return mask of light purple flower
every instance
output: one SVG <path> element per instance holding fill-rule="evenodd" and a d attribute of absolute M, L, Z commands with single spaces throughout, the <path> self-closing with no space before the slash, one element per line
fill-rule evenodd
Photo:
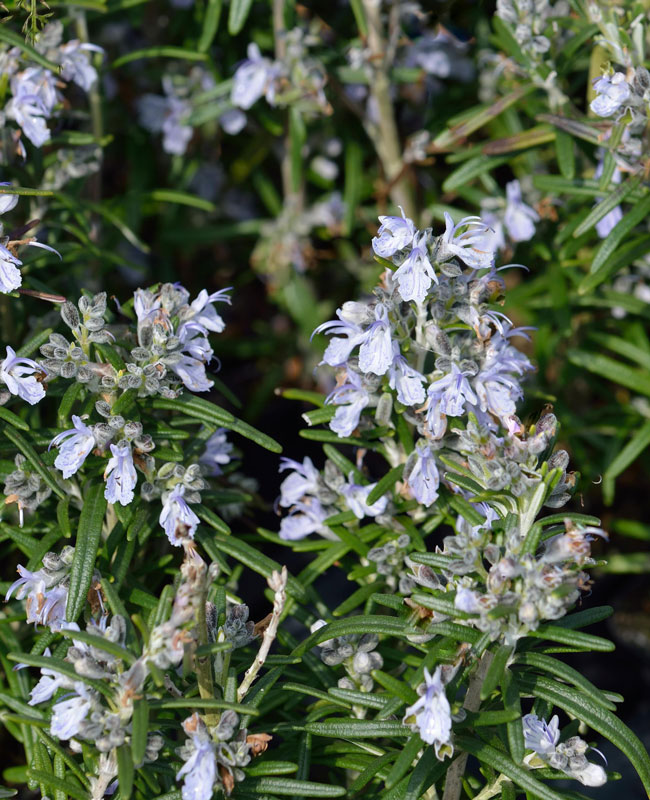
<path fill-rule="evenodd" d="M 622 207 L 618 205 L 610 211 L 596 223 L 595 227 L 599 238 L 606 238 L 613 229 L 623 217 Z M 617 168 L 615 168 L 611 179 L 614 184 L 620 184 L 622 179 L 622 172 Z M 599 179 L 602 174 L 605 162 L 601 159 L 594 175 L 594 179 Z M 597 202 L 601 202 L 601 198 Z"/>
<path fill-rule="evenodd" d="M 386 509 L 388 502 L 388 498 L 384 496 L 380 498 L 372 504 L 368 504 L 367 500 L 369 495 L 375 487 L 376 483 L 364 486 L 353 483 L 353 474 L 348 475 L 348 482 L 342 487 L 341 492 L 346 499 L 348 506 L 359 520 L 365 517 L 375 517 L 383 513 Z"/>
<path fill-rule="evenodd" d="M 150 132 L 163 134 L 163 150 L 173 155 L 183 155 L 193 134 L 193 128 L 184 122 L 191 112 L 191 106 L 189 102 L 178 97 L 171 82 L 162 80 L 166 96 L 147 94 L 143 95 L 138 102 L 137 107 L 140 124 Z"/>
<path fill-rule="evenodd" d="M 31 359 L 18 357 L 12 347 L 6 346 L 6 357 L 0 364 L 0 380 L 4 382 L 10 393 L 19 396 L 31 405 L 37 404 L 45 395 L 45 389 L 35 376 L 35 373 L 44 373 L 43 368 L 35 361 Z"/>
<path fill-rule="evenodd" d="M 193 751 L 191 755 L 176 775 L 177 781 L 184 776 L 184 784 L 182 790 L 182 800 L 211 800 L 213 793 L 213 788 L 217 774 L 217 765 L 215 753 L 215 746 L 207 733 L 202 730 L 198 733 L 191 736 Z"/>
<path fill-rule="evenodd" d="M 465 401 L 473 405 L 477 403 L 478 399 L 464 374 L 456 364 L 452 364 L 451 372 L 431 384 L 427 390 L 428 399 L 427 424 L 434 438 L 440 438 L 446 430 L 446 416 L 459 417 L 464 411 Z"/>
<path fill-rule="evenodd" d="M 417 458 L 408 476 L 406 482 L 416 500 L 427 507 L 433 504 L 438 497 L 439 480 L 439 473 L 432 450 L 425 446 L 416 446 Z"/>
<path fill-rule="evenodd" d="M 78 471 L 95 445 L 95 439 L 91 428 L 86 425 L 78 416 L 72 415 L 72 421 L 74 427 L 55 436 L 50 445 L 49 450 L 52 446 L 61 447 L 54 463 L 55 467 L 61 471 L 64 479 L 68 479 Z"/>
<path fill-rule="evenodd" d="M 117 445 L 111 444 L 110 447 L 112 455 L 108 462 L 104 475 L 107 482 L 104 496 L 109 503 L 119 503 L 124 506 L 132 502 L 137 481 L 137 477 L 130 445 L 125 442 Z"/>
<path fill-rule="evenodd" d="M 406 709 L 404 719 L 404 725 L 409 717 L 416 715 L 415 724 L 423 741 L 434 745 L 437 758 L 442 746 L 450 744 L 450 738 L 452 725 L 450 705 L 445 694 L 441 678 L 441 669 L 439 665 L 432 676 L 425 666 L 424 671 L 425 683 L 418 686 L 418 693 L 420 697 L 414 704 Z"/>
<path fill-rule="evenodd" d="M 370 396 L 363 386 L 360 375 L 348 369 L 346 382 L 334 389 L 327 398 L 326 402 L 339 406 L 334 417 L 329 423 L 330 429 L 337 433 L 339 437 L 349 437 L 358 425 L 362 411 L 369 404 Z"/>
<path fill-rule="evenodd" d="M 225 429 L 220 428 L 207 440 L 205 449 L 199 460 L 201 464 L 205 466 L 209 469 L 212 476 L 217 476 L 222 474 L 221 466 L 224 466 L 231 462 L 233 446 L 228 440 L 226 434 Z"/>
<path fill-rule="evenodd" d="M 40 679 L 30 692 L 30 699 L 27 704 L 34 706 L 51 699 L 59 688 L 67 688 L 70 684 L 70 679 L 54 670 L 42 666 Z M 44 656 L 51 657 L 51 651 L 47 647 L 44 652 Z"/>
<path fill-rule="evenodd" d="M 171 368 L 187 388 L 195 392 L 201 392 L 208 391 L 213 385 L 213 381 L 209 380 L 206 375 L 205 366 L 203 362 L 189 355 L 181 355 L 179 359 L 171 364 Z"/>
<path fill-rule="evenodd" d="M 560 738 L 559 723 L 559 719 L 557 715 L 552 718 L 548 725 L 544 719 L 538 718 L 536 714 L 527 714 L 522 719 L 525 746 L 533 750 L 540 755 L 544 755 L 555 751 L 555 747 Z"/>
<path fill-rule="evenodd" d="M 377 236 L 372 239 L 372 246 L 375 253 L 381 257 L 388 259 L 397 252 L 409 246 L 413 241 L 416 231 L 413 221 L 406 217 L 402 208 L 400 207 L 402 217 L 388 216 L 379 216 L 380 226 Z"/>
<path fill-rule="evenodd" d="M 389 386 L 397 391 L 397 397 L 399 402 L 407 406 L 421 405 L 425 399 L 425 390 L 423 386 L 425 379 L 423 375 L 408 364 L 407 360 L 402 356 L 397 342 L 393 342 L 394 359 L 389 369 Z"/>
<path fill-rule="evenodd" d="M 405 302 L 413 300 L 418 303 L 423 303 L 426 298 L 430 285 L 434 281 L 438 284 L 438 279 L 431 264 L 427 247 L 427 237 L 425 233 L 414 235 L 412 251 L 393 275 L 393 280 L 397 282 L 400 295 Z"/>
<path fill-rule="evenodd" d="M 22 266 L 22 261 L 15 256 L 4 246 L 0 243 L 0 292 L 5 293 L 9 293 L 14 291 L 22 285 L 22 276 L 18 267 Z"/>
<path fill-rule="evenodd" d="M 236 135 L 244 129 L 247 120 L 245 114 L 238 109 L 230 109 L 222 114 L 219 118 L 219 123 L 226 133 L 233 136 Z"/>
<path fill-rule="evenodd" d="M 346 319 L 345 309 L 337 309 L 336 313 L 339 320 L 331 320 L 321 324 L 314 330 L 312 337 L 317 334 L 323 333 L 327 335 L 334 334 L 341 334 L 331 339 L 324 353 L 322 363 L 335 367 L 344 365 L 349 358 L 353 349 L 366 340 L 366 332 L 357 322 Z"/>
<path fill-rule="evenodd" d="M 248 58 L 241 63 L 234 74 L 231 100 L 234 106 L 247 110 L 266 93 L 268 102 L 273 106 L 273 91 L 271 85 L 277 74 L 277 66 L 268 59 L 262 56 L 258 46 L 254 43 L 249 43 L 247 51 Z"/>
<path fill-rule="evenodd" d="M 391 330 L 386 308 L 383 304 L 379 303 L 375 306 L 375 314 L 376 320 L 364 331 L 364 340 L 359 349 L 359 368 L 366 373 L 373 373 L 377 375 L 383 375 L 388 371 L 393 359 L 393 353 L 391 335 Z"/>
<path fill-rule="evenodd" d="M 597 97 L 591 102 L 590 107 L 593 112 L 599 116 L 604 118 L 609 117 L 621 109 L 631 97 L 631 86 L 627 83 L 625 74 L 617 72 L 612 76 L 604 76 L 594 81 L 594 88 L 597 93 Z"/>
<path fill-rule="evenodd" d="M 104 52 L 102 48 L 96 45 L 81 42 L 76 39 L 61 45 L 59 50 L 61 67 L 61 74 L 64 80 L 73 82 L 88 93 L 97 79 L 97 73 L 90 60 L 90 52 Z"/>
<path fill-rule="evenodd" d="M 494 251 L 490 248 L 485 249 L 484 239 L 486 230 L 486 226 L 479 217 L 464 217 L 459 223 L 455 225 L 450 215 L 445 212 L 445 231 L 439 243 L 438 260 L 444 261 L 456 256 L 471 268 L 476 269 L 491 268 L 494 263 Z"/>
<path fill-rule="evenodd" d="M 16 194 L 0 194 L 0 214 L 3 214 L 14 209 L 17 204 L 20 196 Z M 11 186 L 11 182 L 0 182 L 0 186 Z"/>
<path fill-rule="evenodd" d="M 56 78 L 51 72 L 39 67 L 31 67 L 13 76 L 11 80 L 12 97 L 5 107 L 6 116 L 16 122 L 22 130 L 24 134 L 36 147 L 40 147 L 51 139 L 51 135 L 46 123 L 60 97 L 59 93 L 56 87 Z"/>
<path fill-rule="evenodd" d="M 195 532 L 200 520 L 192 510 L 184 498 L 185 492 L 185 485 L 178 484 L 165 496 L 159 521 L 172 545 L 179 546 L 188 538 L 193 539 Z"/>
<path fill-rule="evenodd" d="M 326 537 L 330 530 L 324 525 L 324 521 L 330 515 L 323 508 L 320 502 L 315 497 L 309 497 L 307 502 L 295 502 L 290 514 L 282 519 L 279 533 L 280 539 L 294 541 L 300 540 L 313 533 L 318 533 Z"/>
<path fill-rule="evenodd" d="M 540 218 L 535 210 L 523 202 L 521 189 L 518 179 L 506 184 L 507 204 L 504 217 L 504 221 L 509 237 L 515 242 L 529 241 L 535 233 L 535 224 Z"/>
<path fill-rule="evenodd" d="M 225 329 L 225 322 L 217 312 L 214 303 L 219 302 L 231 303 L 231 299 L 226 292 L 232 291 L 232 287 L 228 287 L 210 294 L 204 288 L 196 298 L 183 313 L 183 317 L 177 334 L 182 340 L 186 328 L 190 327 L 206 335 L 208 331 L 219 333 Z"/>
<path fill-rule="evenodd" d="M 75 687 L 76 696 L 57 703 L 52 708 L 52 713 L 50 731 L 52 735 L 61 740 L 70 740 L 79 734 L 81 725 L 92 708 L 92 696 L 90 690 L 81 682 L 76 682 Z"/>
<path fill-rule="evenodd" d="M 306 494 L 313 494 L 317 493 L 320 474 L 309 457 L 305 457 L 302 463 L 283 457 L 280 461 L 280 472 L 289 469 L 293 470 L 282 482 L 280 488 L 281 496 L 278 504 L 283 507 L 289 507 L 303 498 Z"/>
<path fill-rule="evenodd" d="M 456 593 L 454 604 L 455 608 L 463 612 L 472 614 L 480 612 L 481 608 L 479 601 L 479 597 L 477 593 L 466 587 L 460 587 Z"/>

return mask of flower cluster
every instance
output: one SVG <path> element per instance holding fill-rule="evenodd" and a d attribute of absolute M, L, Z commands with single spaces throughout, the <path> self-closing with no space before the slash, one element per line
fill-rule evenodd
<path fill-rule="evenodd" d="M 561 18 L 569 14 L 569 4 L 564 0 L 559 0 L 553 4 L 548 0 L 497 0 L 497 7 L 496 14 L 513 26 L 517 43 L 534 59 L 538 59 L 544 54 L 548 52 L 551 46 L 547 28 L 554 19 Z"/>
<path fill-rule="evenodd" d="M 331 666 L 343 665 L 347 675 L 338 680 L 338 687 L 344 689 L 359 690 L 365 692 L 371 692 L 375 683 L 371 675 L 372 670 L 381 669 L 383 665 L 383 658 L 376 650 L 380 640 L 376 634 L 365 634 L 361 635 L 351 634 L 336 637 L 319 643 L 320 657 L 324 664 Z M 311 633 L 315 632 L 327 624 L 322 618 L 311 626 Z M 358 716 L 363 716 L 364 710 L 359 710 Z"/>
<path fill-rule="evenodd" d="M 9 81 L 10 96 L 0 114 L 0 121 L 4 127 L 7 120 L 14 122 L 18 128 L 14 143 L 16 152 L 25 158 L 26 150 L 20 138 L 21 133 L 36 147 L 41 147 L 51 140 L 51 132 L 46 122 L 58 113 L 64 99 L 60 90 L 61 80 L 72 83 L 88 93 L 97 79 L 97 73 L 91 62 L 91 53 L 102 52 L 101 48 L 75 39 L 63 43 L 63 27 L 60 21 L 47 24 L 37 38 L 36 48 L 38 52 L 60 69 L 57 73 L 43 66 L 22 66 L 22 51 L 17 47 L 6 48 L 0 55 L 3 76 Z"/>

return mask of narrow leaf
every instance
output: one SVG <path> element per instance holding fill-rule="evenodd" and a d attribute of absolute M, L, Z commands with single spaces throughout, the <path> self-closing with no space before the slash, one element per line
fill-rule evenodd
<path fill-rule="evenodd" d="M 76 621 L 87 601 L 87 594 L 91 584 L 103 524 L 107 506 L 107 502 L 104 496 L 104 484 L 95 484 L 85 491 L 84 502 L 78 525 L 74 556 L 70 574 L 70 582 L 66 612 L 66 619 L 70 622 Z"/>

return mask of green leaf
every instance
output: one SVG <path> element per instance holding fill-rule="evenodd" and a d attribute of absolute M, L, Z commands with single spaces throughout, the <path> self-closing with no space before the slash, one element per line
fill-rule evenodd
<path fill-rule="evenodd" d="M 257 716 L 260 712 L 252 706 L 214 699 L 205 699 L 198 697 L 184 697 L 180 698 L 169 698 L 158 700 L 148 700 L 150 709 L 180 709 L 231 710 L 251 716 Z"/>
<path fill-rule="evenodd" d="M 130 665 L 136 662 L 136 656 L 125 648 L 115 642 L 101 636 L 84 631 L 78 631 L 62 629 L 58 632 L 66 638 L 79 640 L 101 651 L 111 654 L 117 658 L 125 661 Z"/>
<path fill-rule="evenodd" d="M 104 496 L 104 484 L 95 484 L 86 489 L 84 493 L 84 503 L 78 524 L 74 555 L 70 575 L 70 581 L 66 613 L 66 619 L 70 622 L 75 622 L 87 603 L 87 594 L 91 583 L 101 536 L 102 527 L 107 507 L 107 502 Z"/>
<path fill-rule="evenodd" d="M 133 788 L 134 772 L 134 766 L 131 749 L 128 745 L 124 744 L 116 749 L 120 798 L 123 800 L 130 800 Z"/>
<path fill-rule="evenodd" d="M 623 183 L 608 193 L 606 197 L 597 203 L 573 232 L 573 237 L 576 238 L 587 232 L 591 228 L 625 199 L 633 191 L 641 184 L 641 175 L 637 176 L 631 176 Z"/>
<path fill-rule="evenodd" d="M 401 478 L 404 468 L 403 464 L 393 468 L 380 479 L 375 487 L 369 494 L 366 502 L 371 505 L 385 495 L 396 483 Z"/>
<path fill-rule="evenodd" d="M 423 742 L 418 732 L 411 736 L 402 749 L 385 781 L 386 790 L 393 788 L 404 776 L 411 768 L 412 763 L 415 759 L 423 746 Z"/>
<path fill-rule="evenodd" d="M 83 389 L 83 385 L 75 380 L 66 390 L 60 402 L 57 414 L 59 425 L 60 427 L 69 426 L 69 422 L 72 408 Z"/>
<path fill-rule="evenodd" d="M 268 792 L 274 795 L 295 797 L 299 796 L 308 797 L 321 797 L 325 798 L 336 797 L 341 797 L 347 794 L 346 787 L 287 778 L 263 777 L 246 781 L 246 788 L 258 793 L 261 798 L 261 793 Z"/>
<path fill-rule="evenodd" d="M 263 776 L 289 774 L 297 772 L 299 766 L 295 762 L 281 761 L 257 761 L 247 767 L 246 772 L 247 776 Z"/>
<path fill-rule="evenodd" d="M 252 0 L 231 0 L 228 19 L 228 33 L 232 36 L 236 36 L 244 27 L 252 5 Z"/>
<path fill-rule="evenodd" d="M 29 425 L 12 412 L 0 405 L 0 418 L 9 424 L 18 429 L 25 431 L 29 431 L 30 429 Z"/>
<path fill-rule="evenodd" d="M 210 526 L 228 536 L 231 532 L 230 527 L 215 513 L 210 509 L 202 505 L 196 505 L 194 508 L 198 516 Z"/>
<path fill-rule="evenodd" d="M 56 75 L 60 75 L 61 70 L 61 66 L 51 61 L 26 42 L 24 37 L 14 32 L 6 25 L 0 25 L 0 41 L 4 42 L 10 46 L 19 48 L 26 55 L 26 60 L 35 62 Z M 54 193 L 48 192 L 49 196 Z"/>
<path fill-rule="evenodd" d="M 35 334 L 26 341 L 17 351 L 17 355 L 21 357 L 29 357 L 43 344 L 49 341 L 50 334 L 53 333 L 53 328 L 47 328 Z"/>
<path fill-rule="evenodd" d="M 132 729 L 131 740 L 132 758 L 134 766 L 140 766 L 144 760 L 147 742 L 149 715 L 149 710 L 146 697 L 143 696 L 135 700 L 133 706 Z"/>
<path fill-rule="evenodd" d="M 362 615 L 343 620 L 338 620 L 327 624 L 316 631 L 295 648 L 291 655 L 296 656 L 302 655 L 319 643 L 343 635 L 373 633 L 392 636 L 404 637 L 418 633 L 419 629 L 394 618 L 380 615 Z"/>
<path fill-rule="evenodd" d="M 332 611 L 333 616 L 337 617 L 344 616 L 348 614 L 362 604 L 380 588 L 378 583 L 376 582 L 362 586 L 351 595 Z"/>
<path fill-rule="evenodd" d="M 36 769 L 27 769 L 27 777 L 55 791 L 61 791 L 75 800 L 89 800 L 90 796 L 85 790 L 70 779 L 66 780 L 57 777 L 52 774 Z"/>
<path fill-rule="evenodd" d="M 206 53 L 209 49 L 213 41 L 218 29 L 222 8 L 222 0 L 207 0 L 206 6 L 203 19 L 203 26 L 200 38 L 197 47 L 199 52 Z"/>
<path fill-rule="evenodd" d="M 468 736 L 456 735 L 454 739 L 455 745 L 461 750 L 471 754 L 490 767 L 499 771 L 536 798 L 543 800 L 563 800 L 562 795 L 555 792 L 533 777 L 533 773 L 525 767 L 518 765 L 506 754 L 482 741 Z"/>
<path fill-rule="evenodd" d="M 604 480 L 613 480 L 625 470 L 650 444 L 650 421 L 648 421 L 636 431 L 630 440 L 609 465 L 606 470 L 604 476 Z"/>
<path fill-rule="evenodd" d="M 607 263 L 608 259 L 612 257 L 620 243 L 626 238 L 635 227 L 647 217 L 650 212 L 650 195 L 646 195 L 620 220 L 609 234 L 603 241 L 596 252 L 590 267 L 590 274 L 594 275 L 604 268 Z"/>
<path fill-rule="evenodd" d="M 106 697 L 110 697 L 112 694 L 110 687 L 104 681 L 88 678 L 81 675 L 77 674 L 72 664 L 52 656 L 47 656 L 19 653 L 10 653 L 6 656 L 9 660 L 39 668 L 44 668 L 53 670 L 66 676 L 73 681 L 82 681 L 96 690 Z"/>
<path fill-rule="evenodd" d="M 46 483 L 59 498 L 63 499 L 65 495 L 54 479 L 48 468 L 29 442 L 16 430 L 12 427 L 4 426 L 3 431 L 4 435 L 18 448 Z"/>
<path fill-rule="evenodd" d="M 573 180 L 575 176 L 575 165 L 574 142 L 572 137 L 564 131 L 558 130 L 556 134 L 555 141 L 556 152 L 558 164 L 563 177 L 569 180 Z"/>
<path fill-rule="evenodd" d="M 578 288 L 578 293 L 583 296 L 593 291 L 598 285 L 636 260 L 643 257 L 650 249 L 650 235 L 642 234 L 621 245 L 597 274 L 589 274 L 584 277 Z"/>
<path fill-rule="evenodd" d="M 199 209 L 208 212 L 216 211 L 214 204 L 198 196 L 176 190 L 164 189 L 156 189 L 143 196 L 156 202 L 170 203 Z M 196 57 L 202 59 L 206 57 L 204 54 L 195 53 Z"/>
<path fill-rule="evenodd" d="M 412 731 L 400 722 L 385 720 L 362 720 L 341 718 L 318 722 L 307 723 L 302 727 L 307 731 L 316 735 L 334 738 L 347 738 L 358 739 L 387 737 L 391 738 L 400 737 L 408 737 L 412 736 Z"/>
<path fill-rule="evenodd" d="M 529 637 L 536 638 L 558 642 L 574 647 L 578 647 L 603 652 L 610 652 L 615 649 L 615 645 L 607 639 L 578 631 L 571 630 L 557 625 L 544 624 L 539 626 L 535 631 L 529 631 L 527 635 Z"/>
<path fill-rule="evenodd" d="M 606 698 L 603 693 L 577 670 L 550 656 L 530 651 L 516 654 L 515 663 L 529 666 L 541 671 L 549 673 L 571 684 L 580 689 L 600 705 L 612 711 L 616 711 L 616 705 Z"/>
<path fill-rule="evenodd" d="M 613 714 L 587 696 L 561 684 L 543 677 L 517 674 L 516 682 L 524 692 L 532 694 L 557 706 L 588 725 L 593 729 L 603 735 L 624 753 L 632 763 L 642 781 L 646 791 L 650 795 L 650 757 L 638 737 Z"/>
<path fill-rule="evenodd" d="M 478 156 L 470 159 L 449 175 L 443 183 L 442 188 L 443 192 L 451 192 L 461 188 L 469 184 L 476 178 L 486 173 L 503 165 L 509 161 L 510 156 L 490 157 L 482 154 Z"/>
<path fill-rule="evenodd" d="M 611 358 L 595 353 L 586 352 L 581 350 L 573 350 L 568 353 L 569 361 L 575 365 L 642 394 L 650 397 L 650 376 L 647 372 L 629 367 Z"/>
<path fill-rule="evenodd" d="M 405 705 L 411 705 L 416 702 L 418 696 L 415 690 L 407 683 L 381 670 L 377 669 L 372 671 L 372 675 L 377 682 L 393 696 L 400 699 Z"/>
<path fill-rule="evenodd" d="M 165 45 L 132 51 L 121 56 L 113 62 L 112 68 L 118 68 L 134 61 L 142 59 L 161 58 L 161 57 L 168 58 L 181 59 L 193 61 L 202 61 L 207 58 L 206 53 L 175 46 Z"/>
<path fill-rule="evenodd" d="M 514 651 L 514 646 L 501 645 L 496 651 L 490 663 L 489 667 L 482 685 L 480 694 L 481 700 L 487 699 L 501 682 L 506 666 Z"/>

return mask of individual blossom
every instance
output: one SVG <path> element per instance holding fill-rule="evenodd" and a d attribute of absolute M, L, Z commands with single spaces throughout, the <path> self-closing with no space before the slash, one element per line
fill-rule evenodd
<path fill-rule="evenodd" d="M 367 334 L 360 324 L 361 320 L 366 321 L 367 310 L 364 306 L 364 312 L 357 312 L 355 307 L 362 304 L 353 304 L 352 308 L 346 303 L 341 309 L 337 309 L 336 314 L 339 320 L 331 320 L 323 323 L 314 330 L 312 337 L 317 334 L 323 333 L 327 335 L 336 334 L 330 341 L 324 353 L 322 364 L 327 364 L 334 367 L 344 365 L 350 357 L 354 348 L 364 342 Z"/>
<path fill-rule="evenodd" d="M 280 539 L 291 541 L 301 540 L 312 533 L 318 533 L 326 538 L 335 538 L 323 522 L 331 515 L 323 507 L 318 499 L 310 497 L 303 501 L 295 502 L 289 514 L 282 519 L 279 533 Z"/>
<path fill-rule="evenodd" d="M 113 503 L 119 502 L 123 506 L 130 504 L 134 497 L 134 489 L 137 482 L 137 476 L 133 461 L 133 457 L 130 444 L 126 442 L 121 442 L 116 445 L 110 444 L 112 456 L 109 460 L 104 475 L 107 480 L 104 496 L 108 502 Z"/>
<path fill-rule="evenodd" d="M 366 517 L 375 517 L 383 513 L 386 509 L 389 499 L 385 496 L 381 497 L 372 504 L 368 504 L 368 497 L 377 484 L 375 483 L 368 485 L 360 485 L 353 482 L 353 474 L 351 473 L 348 479 L 350 481 L 341 488 L 341 492 L 346 499 L 348 507 L 355 515 L 359 519 Z"/>
<path fill-rule="evenodd" d="M 416 231 L 413 221 L 406 217 L 402 208 L 400 208 L 403 217 L 387 216 L 379 216 L 380 226 L 377 236 L 372 239 L 372 246 L 374 251 L 378 256 L 388 259 L 396 253 L 412 244 Z"/>
<path fill-rule="evenodd" d="M 254 43 L 249 43 L 247 50 L 248 58 L 241 63 L 234 74 L 231 100 L 234 106 L 246 110 L 250 109 L 255 102 L 265 95 L 270 105 L 274 105 L 273 90 L 272 85 L 278 75 L 278 66 L 268 59 L 262 56 L 259 47 Z"/>
<path fill-rule="evenodd" d="M 279 501 L 279 505 L 286 508 L 301 500 L 307 494 L 313 494 L 317 493 L 320 474 L 309 457 L 305 457 L 302 463 L 283 457 L 280 461 L 279 472 L 289 469 L 293 470 L 282 482 L 280 488 L 281 495 Z"/>
<path fill-rule="evenodd" d="M 623 108 L 631 96 L 631 88 L 624 73 L 617 72 L 610 76 L 604 76 L 594 81 L 594 89 L 597 94 L 596 98 L 590 103 L 590 109 L 599 116 L 606 118 L 611 116 Z"/>
<path fill-rule="evenodd" d="M 90 60 L 90 52 L 96 52 L 103 53 L 103 49 L 96 45 L 81 42 L 77 38 L 59 46 L 59 58 L 61 66 L 61 74 L 64 80 L 73 82 L 88 93 L 97 80 L 97 73 Z"/>
<path fill-rule="evenodd" d="M 6 194 L 0 194 L 0 214 L 6 213 L 16 207 L 20 196 L 16 194 Z M 11 182 L 0 182 L 0 186 L 11 186 Z"/>
<path fill-rule="evenodd" d="M 365 332 L 364 340 L 359 349 L 359 368 L 365 373 L 373 373 L 377 375 L 384 375 L 388 370 L 393 360 L 393 353 L 391 335 L 391 328 L 386 307 L 379 302 L 375 307 L 375 320 Z"/>
<path fill-rule="evenodd" d="M 31 67 L 11 77 L 11 88 L 12 96 L 4 110 L 7 118 L 14 120 L 34 146 L 41 147 L 51 138 L 51 133 L 47 126 L 47 121 L 60 97 L 59 93 L 56 87 L 56 79 L 52 73 L 40 67 Z"/>
<path fill-rule="evenodd" d="M 480 217 L 464 217 L 458 224 L 454 224 L 453 220 L 449 214 L 445 211 L 445 231 L 438 243 L 437 260 L 444 261 L 457 257 L 472 269 L 492 268 L 494 261 L 494 252 L 491 248 L 485 249 L 484 240 L 486 228 Z"/>
<path fill-rule="evenodd" d="M 163 496 L 163 508 L 159 517 L 159 521 L 172 545 L 180 546 L 186 538 L 192 539 L 200 521 L 184 498 L 185 492 L 185 486 L 178 483 L 168 494 Z"/>
<path fill-rule="evenodd" d="M 60 688 L 68 688 L 71 683 L 70 679 L 66 676 L 52 669 L 42 666 L 40 679 L 30 692 L 30 699 L 27 704 L 34 706 L 51 699 Z M 50 649 L 46 648 L 43 655 L 49 658 L 52 655 Z"/>
<path fill-rule="evenodd" d="M 176 779 L 184 778 L 182 793 L 183 800 L 210 800 L 213 795 L 213 788 L 217 775 L 217 762 L 215 752 L 215 746 L 204 724 L 196 713 L 183 722 L 183 728 L 190 740 L 183 748 L 182 756 L 187 753 L 184 764 L 177 774 Z"/>
<path fill-rule="evenodd" d="M 163 81 L 164 96 L 150 94 L 146 94 L 139 100 L 138 107 L 139 123 L 146 129 L 153 133 L 162 133 L 163 139 L 163 149 L 168 153 L 174 155 L 183 155 L 193 134 L 193 128 L 185 122 L 192 110 L 191 102 L 177 95 L 175 87 L 169 76 L 164 76 Z"/>
<path fill-rule="evenodd" d="M 346 381 L 334 389 L 326 399 L 326 403 L 331 403 L 338 406 L 334 417 L 330 422 L 330 428 L 341 437 L 349 437 L 359 424 L 361 413 L 370 401 L 370 396 L 364 387 L 360 376 L 351 370 L 347 370 Z"/>
<path fill-rule="evenodd" d="M 432 282 L 439 282 L 429 258 L 426 233 L 415 234 L 413 241 L 413 245 L 410 253 L 393 275 L 393 279 L 397 282 L 402 299 L 406 301 L 413 300 L 418 303 L 423 303 L 426 297 Z"/>
<path fill-rule="evenodd" d="M 22 275 L 18 267 L 22 266 L 22 262 L 4 246 L 0 243 L 0 292 L 5 293 L 9 293 L 14 291 L 20 287 L 22 283 Z"/>
<path fill-rule="evenodd" d="M 425 400 L 426 393 L 423 384 L 425 380 L 424 376 L 409 364 L 401 354 L 398 343 L 393 340 L 393 348 L 394 358 L 389 370 L 389 387 L 397 391 L 397 398 L 399 402 L 407 406 L 421 405 Z"/>
<path fill-rule="evenodd" d="M 435 439 L 439 438 L 446 432 L 446 416 L 459 417 L 464 411 L 466 401 L 473 405 L 477 403 L 478 399 L 467 379 L 466 374 L 457 365 L 452 363 L 450 372 L 437 380 L 431 383 L 427 391 L 428 398 L 427 421 L 428 426 Z"/>
<path fill-rule="evenodd" d="M 52 708 L 50 731 L 52 735 L 61 740 L 70 740 L 79 734 L 83 722 L 91 710 L 93 697 L 90 689 L 82 682 L 77 682 L 73 685 L 77 696 L 56 703 Z"/>
<path fill-rule="evenodd" d="M 192 329 L 206 335 L 208 331 L 218 333 L 222 332 L 225 328 L 225 323 L 223 319 L 217 312 L 214 304 L 220 302 L 231 303 L 231 299 L 227 293 L 232 290 L 231 286 L 209 294 L 204 288 L 199 294 L 181 313 L 181 323 L 178 330 L 178 337 L 184 339 L 187 329 Z"/>
<path fill-rule="evenodd" d="M 517 179 L 506 184 L 507 203 L 504 216 L 504 223 L 511 241 L 520 242 L 531 240 L 535 233 L 535 224 L 540 218 L 538 213 L 523 201 L 520 183 Z"/>
<path fill-rule="evenodd" d="M 424 671 L 425 682 L 418 687 L 419 699 L 411 706 L 406 709 L 403 722 L 414 730 L 418 730 L 420 737 L 424 742 L 434 745 L 436 755 L 441 761 L 448 752 L 444 752 L 441 759 L 440 751 L 444 747 L 446 751 L 451 747 L 450 740 L 452 723 L 450 705 L 445 693 L 441 677 L 441 669 L 439 665 L 432 676 L 425 666 Z M 415 723 L 406 722 L 415 715 Z"/>
<path fill-rule="evenodd" d="M 7 387 L 10 393 L 20 397 L 31 405 L 37 404 L 45 395 L 45 389 L 36 376 L 45 377 L 44 369 L 34 360 L 17 356 L 12 347 L 6 346 L 6 358 L 0 364 L 0 379 Z"/>
<path fill-rule="evenodd" d="M 95 445 L 95 439 L 92 429 L 83 422 L 80 417 L 73 415 L 72 420 L 74 427 L 59 434 L 53 439 L 48 449 L 54 446 L 60 448 L 54 464 L 57 469 L 61 470 L 64 479 L 68 479 L 78 471 Z"/>
<path fill-rule="evenodd" d="M 431 506 L 438 497 L 440 478 L 433 451 L 430 447 L 417 445 L 415 452 L 415 457 L 407 467 L 404 474 L 406 483 L 417 501 L 427 507 Z"/>
<path fill-rule="evenodd" d="M 595 226 L 599 238 L 605 239 L 623 217 L 623 211 L 621 206 L 617 205 L 597 222 Z M 622 180 L 622 172 L 615 166 L 611 180 L 615 184 L 620 184 Z M 594 180 L 598 180 L 602 176 L 604 165 L 604 159 L 601 159 L 594 174 Z M 597 202 L 603 202 L 601 197 Z"/>
<path fill-rule="evenodd" d="M 203 361 L 186 354 L 182 354 L 170 364 L 172 370 L 181 380 L 186 387 L 192 391 L 197 392 L 209 391 L 213 385 L 213 381 L 208 378 L 205 369 L 205 364 Z"/>
<path fill-rule="evenodd" d="M 199 462 L 206 467 L 210 475 L 215 476 L 221 475 L 223 471 L 222 467 L 230 463 L 232 456 L 233 444 L 228 441 L 225 429 L 220 428 L 207 440 L 204 452 L 199 458 Z"/>

